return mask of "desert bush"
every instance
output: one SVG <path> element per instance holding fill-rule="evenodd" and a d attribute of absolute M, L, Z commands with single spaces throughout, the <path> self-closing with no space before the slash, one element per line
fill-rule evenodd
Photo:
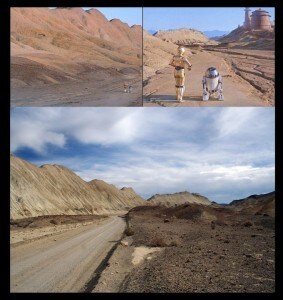
<path fill-rule="evenodd" d="M 222 220 L 219 220 L 219 219 L 215 221 L 215 225 L 222 226 L 227 226 L 228 225 L 227 222 L 226 222 Z"/>
<path fill-rule="evenodd" d="M 249 227 L 254 226 L 254 223 L 252 221 L 248 220 L 243 222 L 242 221 L 242 225 L 245 227 Z"/>
<path fill-rule="evenodd" d="M 56 220 L 52 219 L 51 221 L 50 219 L 50 223 L 56 225 L 58 225 L 58 222 Z"/>
<path fill-rule="evenodd" d="M 150 246 L 155 247 L 167 247 L 168 245 L 164 240 L 163 238 L 155 238 L 151 240 L 150 245 Z"/>
<path fill-rule="evenodd" d="M 132 228 L 128 227 L 127 227 L 125 231 L 125 233 L 127 236 L 131 236 L 134 235 L 134 230 Z"/>
<path fill-rule="evenodd" d="M 213 220 L 211 223 L 211 229 L 213 229 L 214 231 L 216 224 L 215 226 L 215 222 Z"/>
<path fill-rule="evenodd" d="M 170 244 L 170 246 L 174 246 L 172 247 L 178 246 L 178 245 L 177 241 L 172 241 Z"/>

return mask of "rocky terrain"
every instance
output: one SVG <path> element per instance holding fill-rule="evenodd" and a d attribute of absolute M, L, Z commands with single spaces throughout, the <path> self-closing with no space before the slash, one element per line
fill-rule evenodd
<path fill-rule="evenodd" d="M 257 195 L 252 195 L 246 198 L 238 200 L 233 200 L 228 206 L 238 211 L 242 211 L 257 215 L 263 215 L 268 216 L 275 217 L 275 192 L 270 192 L 272 193 Z"/>
<path fill-rule="evenodd" d="M 231 43 L 230 47 L 237 49 L 241 49 L 241 48 L 245 49 L 262 50 L 275 50 L 275 32 L 268 32 L 264 31 L 256 30 L 249 31 L 242 27 L 238 27 L 238 28 L 232 31 L 228 34 L 218 39 L 218 42 L 223 43 Z"/>
<path fill-rule="evenodd" d="M 211 202 L 205 197 L 201 195 L 195 193 L 191 193 L 186 191 L 185 192 L 181 192 L 172 194 L 157 194 L 153 196 L 148 199 L 148 204 L 151 205 L 161 205 L 169 207 L 171 206 L 175 206 L 187 203 L 194 203 L 206 205 L 211 205 Z"/>
<path fill-rule="evenodd" d="M 65 167 L 57 165 L 45 165 L 38 167 L 12 155 L 10 161 L 10 219 L 17 219 L 48 215 L 105 215 L 126 213 L 131 207 L 144 204 L 144 200 L 139 196 L 130 188 L 122 188 L 121 190 L 100 180 L 95 180 L 87 182 Z"/>
<path fill-rule="evenodd" d="M 58 8 L 54 9 L 42 8 L 11 8 L 11 73 L 12 101 L 17 105 L 28 105 L 35 97 L 39 106 L 46 104 L 47 99 L 38 94 L 36 87 L 40 87 L 41 94 L 48 94 L 57 100 L 51 105 L 64 104 L 67 100 L 82 104 L 89 105 L 100 99 L 99 92 L 103 93 L 112 92 L 113 88 L 101 86 L 101 80 L 108 83 L 119 84 L 116 88 L 118 93 L 123 90 L 123 83 L 134 85 L 141 81 L 142 55 L 142 27 L 137 25 L 130 26 L 117 19 L 108 20 L 102 13 L 95 9 L 86 11 L 81 8 L 75 7 L 73 8 Z M 84 83 L 83 89 L 79 88 L 81 83 Z M 57 87 L 66 85 L 63 90 Z M 141 94 L 141 86 L 137 86 Z M 137 100 L 141 95 L 136 95 Z M 85 88 L 91 88 L 87 92 Z M 94 97 L 95 92 L 99 94 Z M 123 94 L 118 96 L 123 98 Z M 119 106 L 119 101 L 115 104 Z"/>
<path fill-rule="evenodd" d="M 154 195 L 146 202 L 130 188 L 119 189 L 100 180 L 86 182 L 65 167 L 54 165 L 35 166 L 15 156 L 11 156 L 11 246 L 13 257 L 13 290 L 76 291 L 79 287 L 81 292 L 177 292 L 201 293 L 206 292 L 256 292 L 263 293 L 275 291 L 275 193 L 252 195 L 246 198 L 233 201 L 229 204 L 218 204 L 196 193 L 184 192 L 172 194 Z M 36 256 L 49 263 L 51 273 L 52 268 L 58 270 L 63 286 L 59 285 L 38 265 L 30 270 L 40 284 L 35 286 L 32 279 L 24 272 L 25 264 L 20 264 L 21 260 L 29 260 L 36 265 Z M 85 275 L 77 280 L 75 275 L 67 275 L 69 279 L 65 280 L 64 272 L 69 266 L 61 259 L 54 260 L 52 256 L 46 256 L 51 251 L 65 251 L 66 246 L 70 247 L 66 260 L 70 262 L 82 260 L 81 255 L 89 255 L 83 266 L 79 263 L 73 265 Z M 92 253 L 87 246 L 80 247 L 80 238 L 86 244 L 90 243 L 87 237 L 91 237 L 93 245 L 101 245 Z M 87 259 L 92 259 L 93 263 L 89 264 Z M 31 251 L 36 253 L 30 257 Z M 58 268 L 57 263 L 63 266 Z M 48 283 L 44 281 L 48 277 Z"/>
<path fill-rule="evenodd" d="M 224 58 L 227 63 L 231 68 L 235 74 L 245 80 L 249 85 L 260 93 L 265 102 L 272 106 L 276 105 L 275 104 L 275 54 L 274 50 L 265 50 L 237 49 L 236 46 L 231 45 L 226 46 L 225 47 L 223 43 L 218 46 L 213 48 L 209 48 L 210 53 L 212 53 L 220 59 Z"/>
<path fill-rule="evenodd" d="M 186 204 L 175 207 L 156 206 L 152 207 L 136 207 L 129 212 L 127 237 L 123 240 L 109 261 L 93 292 L 109 291 L 130 292 L 193 292 L 264 292 L 275 292 L 275 240 L 274 223 L 275 197 L 274 193 L 264 195 L 252 196 L 225 206 L 213 203 L 209 206 L 197 204 Z"/>

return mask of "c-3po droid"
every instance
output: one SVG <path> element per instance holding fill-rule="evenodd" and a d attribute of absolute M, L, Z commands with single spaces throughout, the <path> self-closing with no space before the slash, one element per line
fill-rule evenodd
<path fill-rule="evenodd" d="M 175 54 L 169 64 L 175 68 L 174 72 L 175 82 L 176 93 L 176 97 L 179 102 L 183 102 L 182 98 L 185 90 L 185 66 L 187 66 L 188 70 L 191 70 L 192 65 L 191 64 L 187 58 L 183 56 L 185 49 L 182 47 L 178 47 L 177 51 L 178 53 L 176 56 Z"/>
<path fill-rule="evenodd" d="M 206 71 L 202 81 L 203 85 L 203 100 L 209 100 L 210 96 L 211 96 L 217 93 L 218 100 L 224 100 L 222 84 L 222 78 L 221 76 L 215 67 L 211 67 L 206 70 Z"/>

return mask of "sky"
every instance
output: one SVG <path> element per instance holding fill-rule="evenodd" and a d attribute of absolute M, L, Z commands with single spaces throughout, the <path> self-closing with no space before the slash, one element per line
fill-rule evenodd
<path fill-rule="evenodd" d="M 93 7 L 95 8 L 105 15 L 105 17 L 109 20 L 116 18 L 117 18 L 126 23 L 130 26 L 135 25 L 142 25 L 142 9 L 138 7 L 110 7 Z M 83 9 L 90 9 L 90 7 L 86 8 Z"/>
<path fill-rule="evenodd" d="M 142 9 L 138 7 L 83 7 L 84 10 L 88 10 L 92 8 L 99 10 L 108 20 L 115 19 L 119 19 L 123 22 L 128 24 L 129 26 L 136 25 L 142 25 Z M 49 7 L 50 9 L 54 9 L 56 7 Z"/>
<path fill-rule="evenodd" d="M 184 7 L 186 8 L 144 8 L 143 15 L 143 25 L 145 30 L 163 30 L 185 28 L 191 28 L 203 31 L 217 30 L 230 31 L 243 24 L 245 12 L 244 11 L 244 7 L 240 8 L 227 7 L 225 8 L 218 8 L 212 7 L 190 8 Z M 271 16 L 271 21 L 274 21 L 275 15 L 274 8 L 268 7 L 262 7 L 262 9 L 267 10 Z M 259 8 L 255 7 L 250 9 L 253 11 Z"/>
<path fill-rule="evenodd" d="M 199 193 L 218 203 L 225 203 L 251 195 L 270 192 L 275 189 L 274 166 L 274 108 L 200 108 L 183 109 L 145 108 L 12 108 L 11 113 L 11 153 L 38 166 L 45 164 L 57 164 L 66 166 L 85 180 L 100 179 L 121 188 L 125 186 L 131 187 L 140 195 L 147 199 L 155 194 L 172 193 L 184 191 Z"/>

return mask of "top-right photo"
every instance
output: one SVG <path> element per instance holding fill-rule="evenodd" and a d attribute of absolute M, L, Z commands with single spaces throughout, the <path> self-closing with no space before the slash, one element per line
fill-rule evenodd
<path fill-rule="evenodd" d="M 179 8 L 143 8 L 143 106 L 171 106 L 190 107 L 213 106 L 241 107 L 250 106 L 275 106 L 275 7 L 251 7 L 233 8 L 223 7 L 191 8 L 187 7 Z"/>

